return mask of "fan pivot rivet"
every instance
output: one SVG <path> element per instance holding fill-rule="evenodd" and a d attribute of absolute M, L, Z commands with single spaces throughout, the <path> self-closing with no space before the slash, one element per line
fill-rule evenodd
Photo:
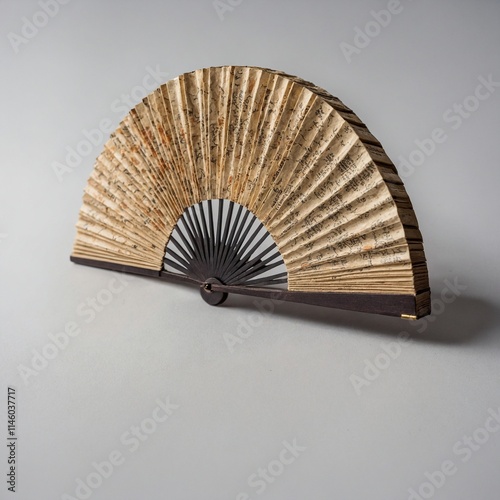
<path fill-rule="evenodd" d="M 212 284 L 223 284 L 215 278 L 208 278 L 200 287 L 200 293 L 202 297 L 208 304 L 213 305 L 219 305 L 223 303 L 227 298 L 228 294 L 226 292 L 216 291 L 212 290 Z"/>

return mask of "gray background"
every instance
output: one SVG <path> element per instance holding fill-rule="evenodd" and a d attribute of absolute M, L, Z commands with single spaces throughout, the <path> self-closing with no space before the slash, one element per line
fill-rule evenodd
<path fill-rule="evenodd" d="M 408 499 L 411 487 L 430 498 L 494 500 L 500 497 L 500 432 L 482 431 L 491 411 L 500 408 L 499 263 L 498 255 L 500 87 L 459 123 L 445 119 L 447 111 L 473 94 L 481 76 L 500 82 L 500 2 L 492 0 L 401 0 L 399 11 L 385 27 L 368 26 L 376 35 L 348 61 L 340 44 L 353 44 L 356 26 L 363 30 L 388 1 L 297 1 L 243 0 L 220 19 L 211 0 L 173 1 L 70 1 L 15 52 L 11 38 L 42 9 L 36 1 L 0 1 L 1 62 L 0 299 L 1 352 L 0 393 L 1 478 L 6 474 L 6 386 L 18 389 L 18 493 L 9 495 L 2 479 L 0 497 L 43 500 L 76 497 L 77 478 L 84 479 L 115 450 L 124 459 L 91 495 L 92 499 L 357 499 Z M 64 163 L 67 147 L 76 148 L 104 118 L 115 127 L 124 115 L 120 95 L 134 93 L 136 103 L 144 95 L 139 87 L 150 67 L 166 74 L 159 83 L 196 68 L 226 64 L 257 65 L 283 70 L 321 85 L 356 110 L 398 166 L 436 127 L 446 132 L 446 140 L 404 179 L 422 228 L 435 302 L 435 315 L 418 323 L 362 314 L 285 304 L 273 305 L 274 313 L 259 313 L 251 299 L 232 297 L 223 308 L 209 308 L 192 289 L 133 276 L 92 319 L 81 305 L 93 297 L 109 298 L 108 287 L 117 274 L 70 264 L 69 259 L 82 192 L 103 139 L 60 181 L 53 171 L 54 162 Z M 121 437 L 133 426 L 149 425 L 158 400 L 168 398 L 179 407 L 132 453 Z M 353 376 L 363 377 L 370 363 L 384 364 L 384 347 L 393 346 L 402 330 L 412 335 L 395 357 L 356 393 Z M 61 333 L 68 322 L 75 322 L 81 331 L 61 351 L 51 351 L 49 334 Z M 422 485 L 446 461 L 452 461 L 456 471 L 438 488 Z M 270 465 L 277 474 L 261 494 L 247 480 Z M 35 375 L 21 376 L 23 367 L 31 367 L 36 351 L 54 355 Z M 281 470 L 278 461 L 285 442 L 305 448 Z M 447 279 L 467 288 L 441 302 Z M 466 435 L 482 441 L 469 456 L 460 442 Z M 248 336 L 230 352 L 223 334 Z"/>

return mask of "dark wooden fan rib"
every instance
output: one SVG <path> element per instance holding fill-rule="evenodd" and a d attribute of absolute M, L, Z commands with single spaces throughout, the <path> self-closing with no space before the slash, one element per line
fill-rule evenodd
<path fill-rule="evenodd" d="M 202 295 L 207 302 L 217 304 L 222 302 L 210 302 L 206 299 L 207 295 L 232 293 L 274 300 L 315 305 L 353 311 L 364 312 L 399 317 L 406 319 L 416 319 L 428 315 L 429 288 L 415 295 L 409 294 L 399 294 L 324 292 L 305 292 L 284 290 L 270 287 L 264 287 L 233 285 L 225 285 L 221 283 L 202 283 L 198 280 L 184 274 L 178 274 L 163 270 L 153 270 L 120 264 L 71 256 L 69 260 L 78 264 L 148 277 L 152 277 L 171 282 L 183 283 L 198 286 Z"/>
<path fill-rule="evenodd" d="M 186 209 L 175 226 L 166 248 L 165 265 L 201 283 L 213 278 L 226 285 L 265 286 L 286 283 L 287 272 L 281 272 L 264 275 L 279 266 L 285 265 L 274 241 L 261 250 L 261 246 L 271 237 L 260 221 L 243 206 L 227 200 L 218 200 L 217 229 L 214 224 L 215 219 L 212 201 L 208 199 L 206 203 L 200 202 Z M 178 239 L 177 234 L 184 245 Z M 226 213 L 224 218 L 224 208 Z"/>

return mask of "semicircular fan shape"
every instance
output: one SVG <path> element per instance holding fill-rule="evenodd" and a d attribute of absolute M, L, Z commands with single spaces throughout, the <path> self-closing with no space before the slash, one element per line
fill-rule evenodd
<path fill-rule="evenodd" d="M 202 69 L 182 75 L 162 85 L 131 110 L 105 144 L 85 188 L 72 257 L 75 262 L 168 278 L 172 274 L 184 274 L 201 284 L 208 278 L 215 278 L 221 287 L 229 288 L 223 277 L 185 272 L 195 258 L 196 238 L 200 238 L 199 249 L 208 259 L 222 244 L 222 223 L 214 219 L 216 200 L 225 200 L 245 208 L 269 233 L 284 263 L 289 296 L 304 297 L 312 304 L 319 295 L 332 297 L 332 306 L 418 318 L 430 312 L 430 293 L 422 239 L 411 203 L 393 164 L 377 140 L 350 108 L 324 90 L 306 81 L 277 71 L 253 67 L 228 66 Z M 199 229 L 193 219 L 193 241 L 189 250 L 181 241 L 177 256 L 184 260 L 184 271 L 170 272 L 165 266 L 167 249 L 185 217 L 185 212 L 198 203 Z M 346 307 L 334 301 L 336 296 L 345 300 L 362 295 L 392 301 L 395 307 Z M 410 297 L 411 307 L 401 306 L 400 297 Z"/>

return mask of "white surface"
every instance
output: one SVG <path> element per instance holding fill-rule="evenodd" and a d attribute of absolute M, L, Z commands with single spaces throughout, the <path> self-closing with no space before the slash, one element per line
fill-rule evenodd
<path fill-rule="evenodd" d="M 494 500 L 500 497 L 500 432 L 480 433 L 490 410 L 500 408 L 499 265 L 498 255 L 500 87 L 454 130 L 442 114 L 475 91 L 480 76 L 500 81 L 500 2 L 491 0 L 401 1 L 402 11 L 348 63 L 339 44 L 353 42 L 356 26 L 362 28 L 373 18 L 369 11 L 387 8 L 388 1 L 286 1 L 244 0 L 220 20 L 211 1 L 71 1 L 15 54 L 7 35 L 21 32 L 24 16 L 31 20 L 40 7 L 35 1 L 0 1 L 2 80 L 0 215 L 0 317 L 1 337 L 0 396 L 1 476 L 8 470 L 5 443 L 7 385 L 18 389 L 18 471 L 16 496 L 9 493 L 2 479 L 0 497 L 36 500 L 75 498 L 76 478 L 84 479 L 115 450 L 125 458 L 91 495 L 90 499 L 235 499 L 245 491 L 251 499 L 407 499 L 444 461 L 451 460 L 457 469 L 434 493 L 424 486 L 422 494 L 445 500 Z M 275 313 L 258 316 L 250 299 L 232 297 L 224 308 L 210 308 L 193 289 L 130 276 L 126 287 L 92 319 L 78 306 L 107 288 L 116 274 L 71 264 L 69 258 L 82 191 L 102 142 L 59 182 L 52 168 L 53 162 L 64 162 L 67 146 L 74 147 L 105 118 L 116 126 L 125 113 L 120 96 L 141 84 L 149 66 L 167 74 L 162 81 L 196 68 L 226 64 L 259 65 L 283 70 L 319 84 L 355 109 L 397 164 L 438 126 L 448 137 L 424 163 L 404 178 L 424 235 L 434 298 L 439 298 L 446 278 L 468 288 L 431 321 L 413 324 L 396 319 L 303 306 L 275 305 Z M 413 334 L 424 328 L 375 379 L 355 393 L 351 375 L 359 375 L 403 329 Z M 36 375 L 22 381 L 19 365 L 31 366 L 33 350 L 40 351 L 73 320 L 82 331 Z M 180 406 L 132 453 L 125 434 L 133 425 L 149 425 L 159 397 Z M 258 321 L 252 335 L 229 351 L 222 332 L 237 334 L 242 321 Z M 306 449 L 282 470 L 274 461 L 292 440 Z M 279 474 L 260 495 L 251 476 L 269 465 Z M 468 459 L 458 441 L 474 433 L 486 442 Z"/>

